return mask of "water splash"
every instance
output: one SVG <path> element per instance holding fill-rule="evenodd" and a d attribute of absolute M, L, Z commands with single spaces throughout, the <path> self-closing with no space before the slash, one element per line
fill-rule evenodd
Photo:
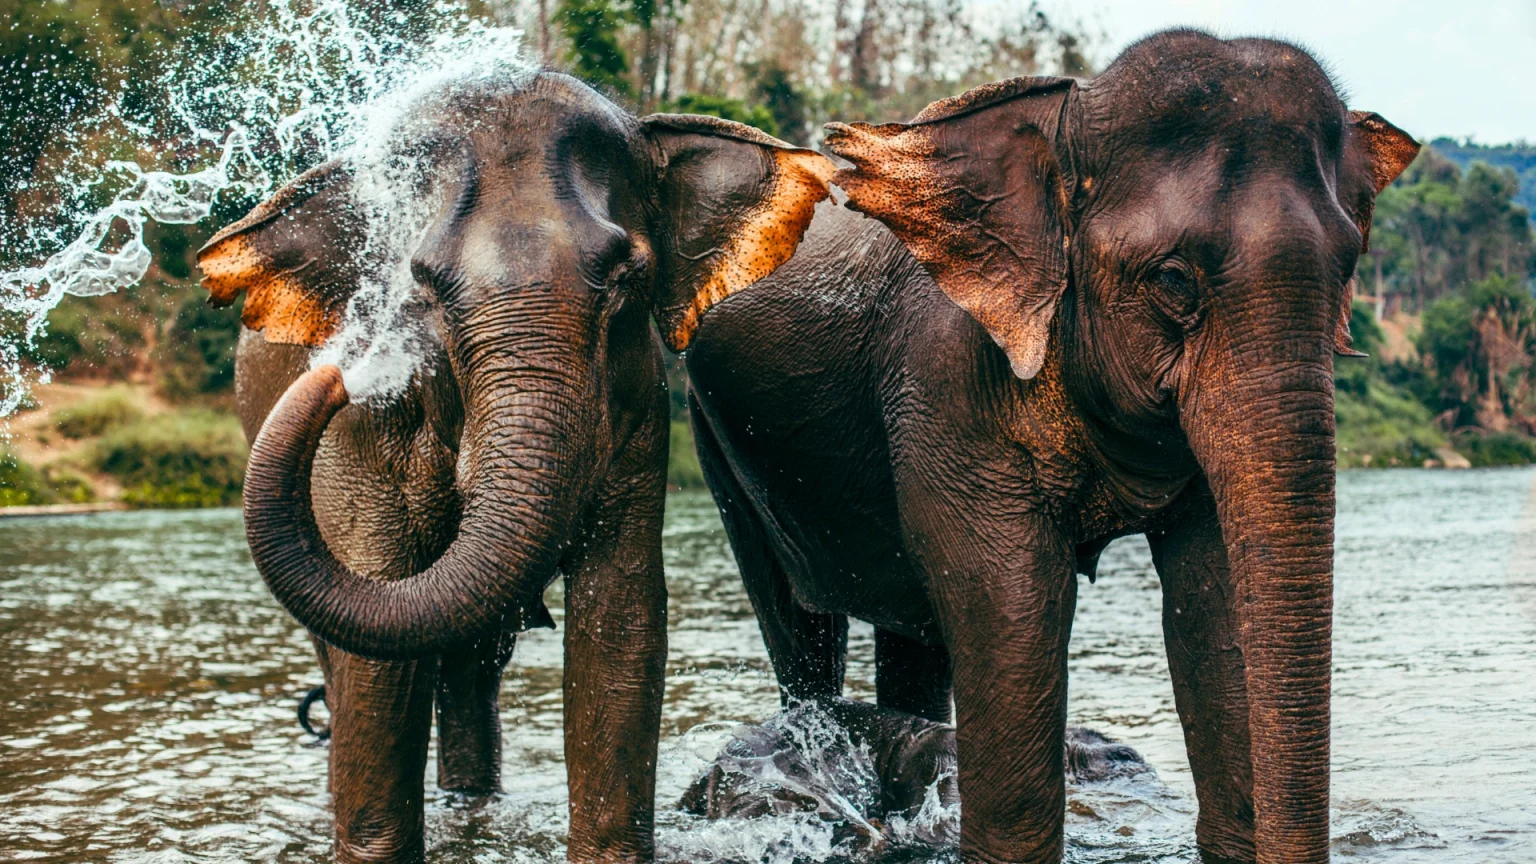
<path fill-rule="evenodd" d="M 428 96 L 458 80 L 495 78 L 516 81 L 534 69 L 519 53 L 521 32 L 474 20 L 456 3 L 438 3 L 416 27 L 361 24 L 343 0 L 274 0 L 238 30 L 215 39 L 169 69 L 159 84 L 161 105 L 152 118 L 130 118 L 120 100 L 84 124 L 139 154 L 139 161 L 113 161 L 99 167 L 79 161 L 52 181 L 57 199 L 68 203 L 62 220 L 72 235 L 39 225 L 23 246 L 55 250 L 41 264 L 0 272 L 0 311 L 21 319 L 15 339 L 0 339 L 0 418 L 10 415 L 27 398 L 31 383 L 47 383 L 49 370 L 28 368 L 23 358 L 46 330 L 48 314 L 67 296 L 98 296 L 136 285 L 150 269 L 151 254 L 143 239 L 146 221 L 186 225 L 207 219 L 221 196 L 261 197 L 310 166 L 329 159 L 347 159 L 354 171 L 353 197 L 366 221 L 365 276 L 336 334 L 316 359 L 342 365 L 350 388 L 361 398 L 394 394 L 408 382 L 421 353 L 420 336 L 401 323 L 411 285 L 405 263 L 425 223 L 428 204 L 420 200 L 420 170 L 397 144 Z M 153 167 L 183 159 L 188 151 L 204 154 L 206 168 L 181 174 Z M 110 181 L 126 184 L 107 205 L 92 208 L 82 203 L 99 197 Z"/>

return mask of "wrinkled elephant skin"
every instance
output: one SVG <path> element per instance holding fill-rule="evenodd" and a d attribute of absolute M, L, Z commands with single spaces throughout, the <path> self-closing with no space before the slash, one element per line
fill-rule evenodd
<path fill-rule="evenodd" d="M 717 498 L 785 698 L 828 701 L 841 695 L 848 615 L 875 624 L 878 704 L 945 722 L 953 693 L 963 809 L 960 852 L 966 861 L 1057 864 L 1063 853 L 1067 649 L 1080 572 L 1092 575 L 1099 553 L 1114 537 L 1146 533 L 1162 580 L 1169 662 L 1200 805 L 1195 835 L 1205 856 L 1271 864 L 1324 864 L 1328 859 L 1329 688 L 1334 495 L 1333 354 L 1348 354 L 1349 281 L 1367 238 L 1375 195 L 1413 159 L 1419 145 L 1375 114 L 1347 111 L 1325 71 L 1300 47 L 1263 39 L 1222 40 L 1187 29 L 1159 34 L 1130 47 L 1096 79 L 1025 78 L 996 83 L 932 105 L 909 124 L 830 124 L 826 144 L 850 164 L 835 177 L 853 211 L 826 202 L 794 258 L 757 286 L 720 305 L 702 324 L 687 359 L 692 417 L 707 480 Z"/>
<path fill-rule="evenodd" d="M 246 295 L 236 381 L 239 412 L 253 447 L 244 500 L 253 559 L 277 600 L 312 632 L 325 677 L 338 861 L 415 861 L 423 858 L 423 777 L 434 704 L 440 739 L 439 785 L 470 793 L 495 791 L 500 783 L 499 685 L 520 630 L 553 624 L 541 596 L 559 573 L 565 580 L 565 743 L 570 789 L 569 857 L 575 861 L 641 861 L 653 858 L 654 776 L 666 649 L 666 593 L 661 564 L 661 527 L 670 419 L 659 333 L 676 351 L 685 347 L 710 307 L 772 271 L 793 253 L 834 170 L 827 158 L 716 118 L 664 115 L 635 119 L 572 77 L 546 72 L 511 82 L 488 76 L 457 84 L 424 104 L 406 153 L 423 170 L 417 195 L 434 209 L 409 262 L 415 288 L 405 316 L 420 326 L 424 357 L 409 386 L 395 398 L 353 402 L 336 367 L 307 368 L 309 354 L 339 328 L 367 270 L 367 225 L 352 192 L 362 167 L 335 161 L 307 173 L 208 242 L 198 260 L 215 303 Z"/>

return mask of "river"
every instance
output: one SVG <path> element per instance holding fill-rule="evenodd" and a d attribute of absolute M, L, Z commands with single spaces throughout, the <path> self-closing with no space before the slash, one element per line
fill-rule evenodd
<path fill-rule="evenodd" d="M 270 599 L 250 564 L 238 511 L 112 513 L 87 517 L 0 520 L 0 861 L 328 861 L 325 747 L 310 743 L 292 719 L 296 700 L 321 679 L 305 635 Z M 1334 686 L 1334 860 L 1530 864 L 1536 852 L 1536 469 L 1451 472 L 1407 470 L 1345 473 L 1339 483 Z M 730 721 L 762 718 L 777 708 L 769 664 L 708 495 L 685 491 L 669 498 L 666 545 L 672 631 L 659 784 L 659 852 L 666 861 L 813 861 L 825 855 L 819 826 L 785 820 L 703 823 L 668 809 L 722 741 Z M 1140 749 L 1162 780 L 1069 790 L 1069 862 L 1192 862 L 1193 795 L 1161 646 L 1160 595 L 1144 541 L 1128 537 L 1106 551 L 1097 584 L 1082 586 L 1071 651 L 1070 718 Z M 429 858 L 437 862 L 540 862 L 562 858 L 565 815 L 560 710 L 560 634 L 540 630 L 520 641 L 503 688 L 506 794 L 473 801 L 428 791 Z M 872 698 L 872 631 L 854 626 L 847 691 Z M 557 587 L 550 606 L 561 619 Z"/>

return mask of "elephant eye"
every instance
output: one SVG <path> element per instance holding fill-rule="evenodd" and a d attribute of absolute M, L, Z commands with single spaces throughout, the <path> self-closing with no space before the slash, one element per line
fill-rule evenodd
<path fill-rule="evenodd" d="M 1157 263 L 1143 280 L 1152 304 L 1166 316 L 1182 327 L 1192 326 L 1199 306 L 1198 284 L 1193 270 L 1182 260 L 1171 258 Z"/>
<path fill-rule="evenodd" d="M 1192 297 L 1196 294 L 1194 275 L 1188 266 L 1181 261 L 1171 259 L 1160 263 L 1153 269 L 1147 281 L 1150 286 L 1161 292 L 1172 295 L 1188 295 Z"/>

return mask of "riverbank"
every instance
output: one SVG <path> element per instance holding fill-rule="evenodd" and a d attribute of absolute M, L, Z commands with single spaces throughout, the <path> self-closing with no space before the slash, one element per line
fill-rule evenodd
<path fill-rule="evenodd" d="M 0 507 L 29 507 L 110 503 L 131 507 L 174 508 L 228 506 L 239 502 L 248 450 L 238 421 L 217 404 L 175 404 L 162 399 L 150 385 L 124 382 L 69 382 L 40 386 L 34 394 L 33 407 L 10 419 L 10 437 L 0 452 Z"/>
<path fill-rule="evenodd" d="M 10 441 L 0 443 L 0 509 L 115 504 L 127 508 L 178 508 L 231 506 L 239 503 L 248 451 L 240 423 L 220 402 L 184 404 L 167 401 L 149 384 L 75 381 L 38 386 L 30 407 L 9 420 Z M 704 487 L 687 421 L 673 421 L 668 482 L 673 489 Z"/>

